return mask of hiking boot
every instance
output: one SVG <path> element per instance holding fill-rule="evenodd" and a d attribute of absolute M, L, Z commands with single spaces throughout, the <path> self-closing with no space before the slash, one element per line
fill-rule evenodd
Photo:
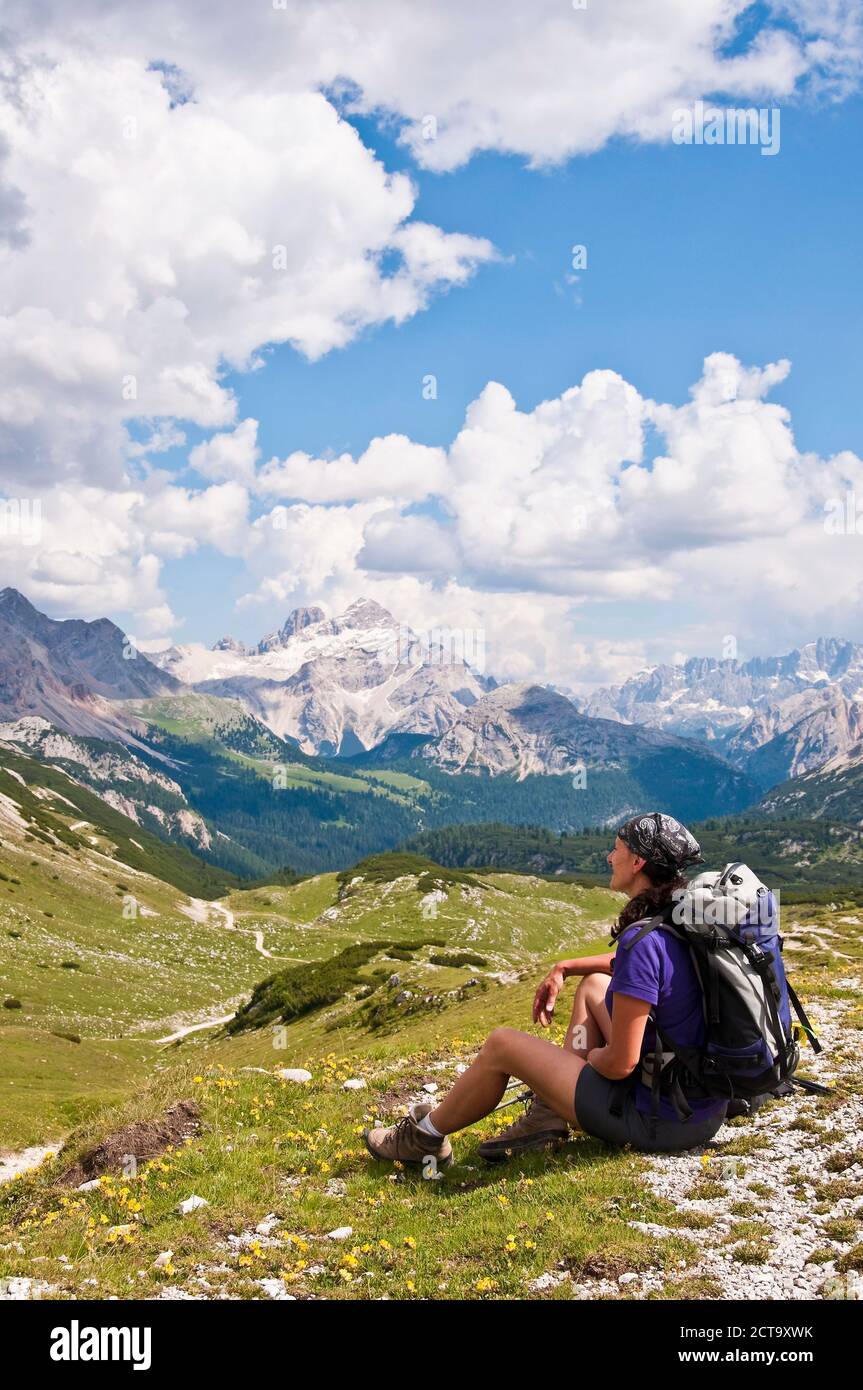
<path fill-rule="evenodd" d="M 534 1095 L 524 1114 L 494 1138 L 482 1142 L 478 1148 L 479 1155 L 488 1162 L 498 1162 L 527 1151 L 560 1145 L 568 1139 L 569 1127 L 566 1121 L 555 1113 L 544 1101 Z"/>
<path fill-rule="evenodd" d="M 430 1157 L 434 1158 L 438 1167 L 448 1166 L 453 1160 L 453 1151 L 448 1138 L 437 1139 L 419 1130 L 418 1122 L 435 1107 L 431 1104 L 419 1104 L 413 1106 L 407 1115 L 395 1125 L 363 1130 L 363 1136 L 367 1148 L 373 1157 L 380 1160 L 398 1161 L 410 1165 L 420 1165 Z"/>

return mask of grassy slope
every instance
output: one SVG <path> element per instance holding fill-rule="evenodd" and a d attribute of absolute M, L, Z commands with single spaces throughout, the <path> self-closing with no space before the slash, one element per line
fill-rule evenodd
<path fill-rule="evenodd" d="M 0 999 L 20 999 L 21 1009 L 0 1008 L 0 1146 L 16 1146 L 57 1137 L 102 1099 L 122 1097 L 134 1076 L 148 1071 L 156 1053 L 152 1042 L 185 1023 L 230 1013 L 270 965 L 256 950 L 253 933 L 226 930 L 225 919 L 177 888 L 112 858 L 113 843 L 106 835 L 81 832 L 79 849 L 26 838 L 28 831 L 7 821 L 2 822 L 0 897 Z M 267 924 L 264 941 L 277 963 L 294 943 L 294 932 L 279 918 Z M 80 1045 L 54 1036 L 55 1032 L 70 1032 L 83 1038 Z"/>
<path fill-rule="evenodd" d="M 85 850 L 97 838 L 100 846 L 125 866 L 154 875 L 184 891 L 214 897 L 238 881 L 232 874 L 204 863 L 184 847 L 167 843 L 139 826 L 61 771 L 4 749 L 0 755 L 0 794 L 9 798 L 24 819 L 30 822 L 29 832 L 36 837 L 59 839 L 70 850 Z"/>
<path fill-rule="evenodd" d="M 154 728 L 195 744 L 203 744 L 220 753 L 226 760 L 240 763 L 271 783 L 274 763 L 280 763 L 284 785 L 358 794 L 376 790 L 383 791 L 400 804 L 409 804 L 406 797 L 395 793 L 407 791 L 428 791 L 427 785 L 418 779 L 394 773 L 365 776 L 351 771 L 335 772 L 328 769 L 326 759 L 306 755 L 292 741 L 280 739 L 248 715 L 238 700 L 195 694 L 126 702 L 135 713 L 149 722 Z M 231 737 L 242 731 L 247 733 L 248 749 L 232 747 Z"/>
<path fill-rule="evenodd" d="M 119 1111 L 101 1116 L 76 1138 L 70 1153 L 124 1119 L 155 1117 L 176 1096 L 195 1095 L 203 1108 L 204 1133 L 132 1182 L 110 1182 L 99 1191 L 65 1198 L 47 1185 L 57 1161 L 17 1182 L 0 1197 L 10 1224 L 0 1234 L 0 1247 L 12 1238 L 23 1243 L 24 1256 L 7 1246 L 0 1251 L 0 1274 L 33 1274 L 53 1285 L 55 1296 L 150 1298 L 165 1286 L 241 1298 L 265 1297 L 259 1278 L 280 1278 L 294 1295 L 330 1298 L 466 1298 L 569 1297 L 566 1283 L 546 1291 L 530 1288 L 536 1278 L 565 1264 L 581 1275 L 659 1269 L 665 1282 L 654 1298 L 718 1297 L 722 1290 L 686 1273 L 699 1251 L 692 1234 L 673 1231 L 683 1223 L 673 1204 L 651 1194 L 643 1180 L 645 1158 L 579 1135 L 557 1156 L 530 1155 L 497 1169 L 477 1160 L 472 1146 L 494 1123 L 483 1122 L 456 1139 L 456 1164 L 436 1183 L 368 1161 L 358 1131 L 372 1117 L 396 1117 L 403 1102 L 428 1080 L 443 1087 L 494 1025 L 525 1026 L 533 984 L 527 981 L 476 997 L 438 1017 L 419 1019 L 384 1037 L 325 1033 L 322 1019 L 307 1019 L 289 1029 L 289 1048 L 277 1051 L 268 1032 L 211 1043 L 191 1038 L 177 1046 L 175 1066 Z M 831 957 L 809 952 L 794 976 L 808 1001 L 837 998 Z M 315 1079 L 305 1087 L 279 1081 L 274 1070 L 284 1065 L 307 1065 Z M 759 1211 L 765 1198 L 710 1174 L 712 1188 L 747 1197 L 747 1211 Z M 858 928 L 839 926 L 837 948 L 858 961 L 862 954 Z M 211 1204 L 185 1219 L 175 1214 L 176 1203 L 195 1192 Z M 271 1212 L 277 1217 L 274 1245 L 255 1240 L 255 1226 Z M 662 1221 L 674 1233 L 661 1241 L 629 1223 Z M 341 1085 L 347 1077 L 364 1077 L 367 1090 L 346 1092 Z M 174 1251 L 168 1271 L 153 1268 L 157 1253 Z M 326 1232 L 351 1225 L 350 1239 L 334 1243 Z M 586 935 L 573 944 L 588 951 L 606 939 Z M 130 1229 L 113 1243 L 107 1231 L 118 1223 Z M 812 1107 L 827 1112 L 834 1098 L 818 1098 Z M 637 1294 L 637 1284 L 620 1287 L 620 1298 Z M 249 1240 L 239 1248 L 226 1239 L 246 1233 Z M 686 1195 L 700 1195 L 700 1177 Z M 835 1172 L 837 1193 L 846 1178 Z M 713 1218 L 702 1215 L 706 1234 Z"/>
<path fill-rule="evenodd" d="M 534 1155 L 504 1169 L 488 1169 L 471 1154 L 471 1142 L 490 1126 L 479 1126 L 459 1142 L 459 1162 L 437 1183 L 368 1162 L 357 1131 L 374 1115 L 398 1115 L 399 1098 L 430 1079 L 445 1087 L 457 1063 L 497 1022 L 523 1023 L 531 990 L 526 986 L 500 988 L 433 1020 L 419 1020 L 398 1035 L 372 1041 L 321 1034 L 315 1023 L 298 1024 L 288 1052 L 274 1052 L 270 1037 L 245 1037 L 209 1046 L 188 1040 L 173 1072 L 125 1107 L 123 1119 L 154 1116 L 176 1095 L 196 1095 L 204 1109 L 205 1133 L 135 1184 L 110 1184 L 105 1192 L 74 1195 L 66 1207 L 45 1185 L 52 1166 L 17 1182 L 6 1198 L 25 1257 L 0 1250 L 0 1273 L 34 1273 L 81 1297 L 149 1297 L 165 1284 L 189 1284 L 199 1266 L 208 1283 L 236 1297 L 262 1297 L 256 1278 L 285 1277 L 294 1293 L 330 1298 L 523 1296 L 526 1283 L 564 1256 L 578 1266 L 598 1257 L 610 1267 L 640 1268 L 659 1260 L 672 1263 L 691 1251 L 690 1243 L 676 1239 L 658 1246 L 625 1224 L 634 1213 L 651 1220 L 665 1205 L 645 1196 L 638 1183 L 639 1160 L 631 1155 L 610 1155 L 600 1142 L 582 1138 L 557 1160 Z M 270 1212 L 279 1216 L 278 1230 L 295 1239 L 228 1253 L 225 1236 L 250 1231 Z M 316 1079 L 302 1088 L 273 1078 L 270 1067 L 307 1063 Z M 132 1216 L 131 1244 L 109 1244 L 105 1226 L 128 1222 L 130 1193 L 143 1209 Z M 194 1192 L 211 1204 L 188 1219 L 176 1216 L 174 1205 Z M 172 1273 L 152 1269 L 155 1256 L 164 1249 L 174 1250 Z M 345 1092 L 341 1082 L 350 1075 L 367 1078 L 368 1091 Z M 327 1231 L 348 1224 L 354 1235 L 345 1243 L 327 1240 Z M 65 1272 L 56 1260 L 63 1253 L 74 1262 Z M 103 1132 L 108 1117 L 103 1115 L 89 1134 Z M 264 1065 L 268 1073 L 242 1071 L 243 1067 Z M 32 1256 L 47 1256 L 49 1261 L 31 1267 Z"/>
<path fill-rule="evenodd" d="M 531 994 L 540 968 L 556 954 L 604 951 L 617 899 L 604 890 L 489 873 L 479 889 L 451 883 L 435 918 L 424 917 L 416 878 L 353 883 L 340 900 L 335 875 L 230 896 L 237 927 L 272 933 L 283 961 L 326 959 L 353 941 L 443 936 L 449 949 L 469 949 L 487 957 L 485 969 L 435 969 L 423 949 L 411 963 L 393 962 L 405 987 L 448 989 L 472 976 L 487 978 L 487 992 L 471 992 L 443 1012 L 408 1017 L 390 1031 L 372 1034 L 361 1025 L 353 999 L 306 1016 L 279 1033 L 267 1028 L 233 1037 L 194 1034 L 162 1051 L 155 1067 L 144 1043 L 135 1076 L 150 1076 L 122 1101 L 92 1113 L 72 1139 L 61 1166 L 93 1142 L 133 1119 L 156 1118 L 174 1099 L 194 1095 L 202 1106 L 202 1135 L 130 1181 L 109 1181 L 93 1193 L 62 1194 L 50 1186 L 58 1160 L 0 1190 L 0 1275 L 30 1275 L 49 1282 L 52 1297 L 153 1297 L 163 1286 L 243 1298 L 265 1297 L 259 1278 L 280 1278 L 297 1297 L 349 1298 L 568 1297 L 568 1285 L 532 1290 L 533 1280 L 565 1263 L 579 1274 L 660 1269 L 664 1282 L 659 1297 L 715 1297 L 722 1291 L 685 1273 L 698 1251 L 691 1232 L 660 1239 L 627 1224 L 632 1220 L 681 1226 L 673 1205 L 651 1194 L 643 1179 L 645 1159 L 579 1135 L 556 1157 L 532 1155 L 500 1168 L 487 1168 L 474 1154 L 475 1141 L 518 1112 L 509 1111 L 476 1126 L 456 1140 L 456 1164 L 437 1182 L 369 1162 L 358 1131 L 373 1118 L 391 1120 L 428 1081 L 444 1088 L 494 1025 L 528 1027 Z M 805 1000 L 848 998 L 849 991 L 836 988 L 834 950 L 804 947 L 794 957 L 795 981 Z M 257 957 L 240 969 L 250 937 L 189 923 L 190 941 L 228 950 L 228 970 L 250 982 L 271 967 Z M 846 974 L 863 956 L 858 925 L 819 910 L 797 912 L 811 924 L 828 923 Z M 304 1086 L 283 1082 L 275 1074 L 285 1066 L 308 1066 L 314 1081 Z M 4 1033 L 13 1051 L 29 1044 L 20 1017 L 9 1017 Z M 182 1219 L 175 1204 L 195 1192 L 210 1205 Z M 277 1245 L 254 1239 L 255 1226 L 273 1212 Z M 517 983 L 499 984 L 488 972 L 507 966 L 524 974 Z M 326 1232 L 348 1224 L 354 1231 L 348 1242 L 331 1241 Z M 170 968 L 158 974 L 160 991 L 177 985 Z M 366 1090 L 344 1091 L 349 1076 L 366 1079 Z M 154 1269 L 157 1254 L 174 1251 L 169 1268 Z M 41 1080 L 53 1086 L 54 1053 Z M 240 1248 L 226 1239 L 247 1233 Z M 563 1017 L 550 1036 L 560 1040 Z"/>
<path fill-rule="evenodd" d="M 294 885 L 234 892 L 222 900 L 232 918 L 113 858 L 114 841 L 93 824 L 68 834 L 76 813 L 62 802 L 34 800 L 45 824 L 63 828 L 69 843 L 48 843 L 7 818 L 0 828 L 0 999 L 20 999 L 21 1009 L 0 1008 L 0 1146 L 11 1148 L 58 1138 L 103 1100 L 117 1100 L 137 1076 L 147 1074 L 160 1056 L 154 1042 L 182 1026 L 231 1014 L 259 980 L 281 967 L 328 958 L 355 941 L 445 936 L 449 945 L 483 951 L 491 969 L 506 969 L 560 944 L 585 913 L 608 912 L 608 902 L 567 885 L 544 901 L 531 901 L 528 883 L 514 878 L 507 893 L 490 884 L 482 910 L 457 894 L 440 908 L 440 920 L 424 921 L 415 885 L 356 885 L 341 903 L 336 874 L 321 875 Z M 433 967 L 422 961 L 390 964 L 413 982 L 432 979 L 438 989 L 454 988 L 470 977 L 470 970 Z M 18 803 L 26 810 L 26 790 L 12 779 Z M 83 1040 L 77 1044 L 55 1034 L 72 1033 Z M 256 940 L 271 956 L 264 958 L 256 948 Z"/>

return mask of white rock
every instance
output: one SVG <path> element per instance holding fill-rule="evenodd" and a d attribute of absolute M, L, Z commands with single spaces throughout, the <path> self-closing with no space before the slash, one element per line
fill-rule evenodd
<path fill-rule="evenodd" d="M 166 1267 L 170 1262 L 173 1256 L 173 1250 L 167 1250 L 160 1253 L 153 1262 L 154 1268 L 162 1269 Z"/>
<path fill-rule="evenodd" d="M 350 1226 L 342 1226 L 335 1229 L 327 1233 L 328 1238 L 334 1240 L 345 1240 L 349 1238 L 353 1235 L 353 1228 Z"/>
<path fill-rule="evenodd" d="M 347 1090 L 356 1090 L 365 1089 L 367 1086 L 365 1079 L 359 1078 L 351 1078 L 343 1081 L 342 1089 Z"/>
<path fill-rule="evenodd" d="M 208 1201 L 201 1197 L 193 1194 L 188 1198 L 179 1203 L 176 1209 L 181 1215 L 187 1215 L 198 1209 L 209 1205 Z"/>
<path fill-rule="evenodd" d="M 78 1186 L 77 1190 L 81 1192 L 86 1192 L 98 1189 L 101 1185 L 101 1178 L 97 1177 Z"/>
<path fill-rule="evenodd" d="M 257 1234 L 265 1236 L 269 1236 L 278 1224 L 279 1220 L 277 1215 L 270 1213 L 262 1221 L 258 1223 L 255 1229 Z"/>
<path fill-rule="evenodd" d="M 534 1279 L 529 1286 L 530 1291 L 535 1292 L 543 1292 L 556 1287 L 570 1277 L 567 1273 L 546 1272 Z"/>
<path fill-rule="evenodd" d="M 283 1280 L 278 1278 L 263 1278 L 255 1281 L 257 1285 L 263 1289 L 269 1296 L 272 1299 L 279 1301 L 296 1301 L 296 1297 L 288 1293 Z"/>
<path fill-rule="evenodd" d="M 466 1064 L 462 1063 L 458 1063 L 455 1068 L 456 1074 L 462 1074 L 469 1069 Z"/>
<path fill-rule="evenodd" d="M 428 1082 L 423 1084 L 422 1089 L 425 1092 L 429 1094 L 435 1094 L 438 1089 L 438 1084 L 434 1082 Z"/>
<path fill-rule="evenodd" d="M 43 1282 L 36 1281 L 28 1277 L 13 1277 L 0 1279 L 0 1301 L 25 1301 L 41 1298 L 44 1293 L 54 1292 L 53 1287 Z"/>
<path fill-rule="evenodd" d="M 622 1285 L 631 1283 L 638 1280 L 639 1275 L 635 1272 L 625 1272 L 618 1277 L 618 1283 Z"/>
<path fill-rule="evenodd" d="M 281 1069 L 277 1072 L 278 1077 L 284 1080 L 300 1083 L 304 1083 L 312 1080 L 312 1075 L 309 1071 L 299 1068 L 287 1068 Z"/>

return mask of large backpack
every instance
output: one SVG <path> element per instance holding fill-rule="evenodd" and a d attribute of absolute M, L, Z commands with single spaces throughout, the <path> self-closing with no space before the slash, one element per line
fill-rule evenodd
<path fill-rule="evenodd" d="M 670 932 L 689 947 L 690 957 L 702 990 L 706 1039 L 701 1048 L 680 1046 L 656 1026 L 655 1008 L 650 1011 L 656 1034 L 655 1051 L 642 1056 L 641 1078 L 651 1089 L 651 1135 L 654 1139 L 660 1093 L 669 1094 L 681 1120 L 688 1120 L 693 1113 L 686 1098 L 713 1096 L 734 1102 L 740 1098 L 754 1099 L 788 1091 L 801 1057 L 792 1022 L 792 1005 L 815 1052 L 823 1051 L 784 970 L 777 898 L 744 863 L 728 863 L 722 872 L 703 873 L 673 895 L 672 902 L 622 945 L 627 950 L 654 929 Z M 819 1092 L 827 1089 L 815 1083 L 794 1079 L 794 1084 Z"/>

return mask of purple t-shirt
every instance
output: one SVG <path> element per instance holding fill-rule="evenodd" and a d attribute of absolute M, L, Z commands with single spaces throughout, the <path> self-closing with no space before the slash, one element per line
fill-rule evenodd
<path fill-rule="evenodd" d="M 606 1007 L 612 1016 L 614 992 L 619 992 L 648 1002 L 654 1006 L 658 1024 L 666 1039 L 672 1038 L 682 1046 L 702 1046 L 705 1034 L 701 989 L 686 945 L 666 931 L 654 929 L 627 951 L 623 944 L 637 934 L 647 919 L 627 926 L 618 939 L 618 947 L 612 960 L 612 979 L 606 994 Z M 695 1116 L 702 1120 L 720 1114 L 728 1103 L 725 1099 L 706 1098 L 687 1098 Z M 651 1106 L 651 1091 L 640 1080 L 640 1064 L 636 1070 L 635 1103 L 638 1110 L 649 1114 Z M 659 1117 L 675 1120 L 680 1119 L 669 1096 L 661 1095 L 659 1101 Z M 655 1045 L 655 1028 L 648 1018 L 641 1051 L 652 1053 Z"/>

